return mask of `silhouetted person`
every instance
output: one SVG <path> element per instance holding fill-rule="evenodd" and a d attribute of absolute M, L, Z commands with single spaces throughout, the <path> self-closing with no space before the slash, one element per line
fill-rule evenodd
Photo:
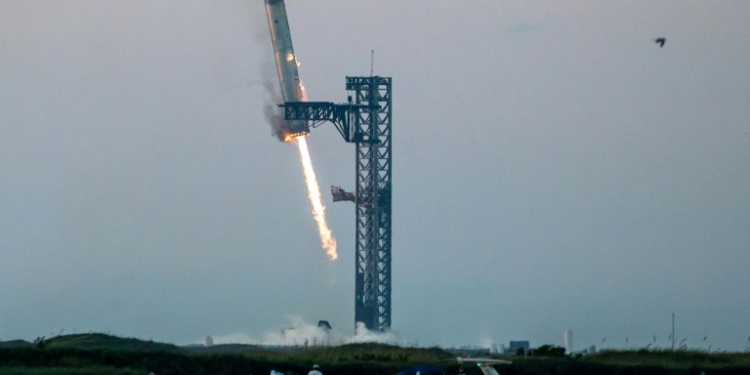
<path fill-rule="evenodd" d="M 654 40 L 657 45 L 658 43 L 661 49 L 664 45 L 666 41 L 666 38 L 658 38 Z"/>
<path fill-rule="evenodd" d="M 319 365 L 315 364 L 314 366 L 313 364 L 313 369 L 307 374 L 309 375 L 322 375 L 322 374 L 319 370 Z"/>

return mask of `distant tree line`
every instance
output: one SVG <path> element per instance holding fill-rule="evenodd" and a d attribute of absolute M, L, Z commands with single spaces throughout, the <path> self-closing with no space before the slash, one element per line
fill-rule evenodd
<path fill-rule="evenodd" d="M 324 347 L 302 351 L 284 353 L 263 351 L 238 353 L 194 352 L 179 347 L 147 342 L 114 341 L 113 345 L 129 344 L 128 349 L 85 349 L 73 347 L 60 347 L 60 340 L 41 338 L 22 346 L 0 342 L 0 375 L 99 375 L 145 375 L 152 372 L 157 375 L 269 375 L 272 369 L 285 375 L 306 375 L 314 362 L 320 364 L 323 375 L 392 375 L 418 364 L 442 368 L 445 375 L 484 375 L 476 365 L 457 363 L 454 356 L 438 348 L 406 348 L 377 344 L 358 344 L 333 347 Z M 750 374 L 750 354 L 741 353 L 722 355 L 704 353 L 640 351 L 626 352 L 605 352 L 576 359 L 567 357 L 562 347 L 543 345 L 519 356 L 504 357 L 512 360 L 512 364 L 495 366 L 500 375 L 696 375 L 703 373 L 714 375 Z M 132 350 L 133 347 L 160 348 L 156 350 Z"/>

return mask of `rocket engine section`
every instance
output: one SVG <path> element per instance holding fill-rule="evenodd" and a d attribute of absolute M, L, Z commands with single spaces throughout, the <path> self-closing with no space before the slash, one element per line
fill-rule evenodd
<path fill-rule="evenodd" d="M 264 0 L 266 8 L 272 43 L 275 55 L 281 90 L 284 102 L 294 102 L 307 101 L 305 93 L 299 77 L 297 60 L 294 53 L 284 0 Z M 309 127 L 307 122 L 302 120 L 293 120 L 288 122 L 288 129 L 282 129 L 286 142 L 298 136 L 309 134 Z"/>

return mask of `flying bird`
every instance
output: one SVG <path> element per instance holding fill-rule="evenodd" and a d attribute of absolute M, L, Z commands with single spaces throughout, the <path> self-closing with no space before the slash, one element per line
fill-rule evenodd
<path fill-rule="evenodd" d="M 657 45 L 658 43 L 661 49 L 664 45 L 666 41 L 666 38 L 661 37 L 661 38 L 654 39 L 654 40 Z"/>

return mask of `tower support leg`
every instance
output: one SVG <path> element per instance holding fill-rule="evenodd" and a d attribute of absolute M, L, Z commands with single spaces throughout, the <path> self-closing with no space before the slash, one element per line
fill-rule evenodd
<path fill-rule="evenodd" d="M 357 105 L 363 106 L 354 119 L 353 127 L 356 144 L 356 227 L 355 322 L 362 322 L 368 330 L 383 331 L 391 327 L 391 118 L 391 77 L 347 77 L 347 90 L 353 91 L 353 98 Z"/>

